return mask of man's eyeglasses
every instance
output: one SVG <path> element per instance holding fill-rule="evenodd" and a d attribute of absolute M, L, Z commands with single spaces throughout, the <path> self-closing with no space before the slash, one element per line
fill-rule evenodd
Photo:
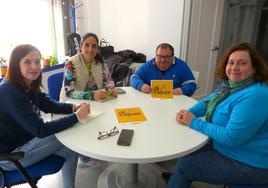
<path fill-rule="evenodd" d="M 119 132 L 119 131 L 116 126 L 114 127 L 109 131 L 111 132 L 103 131 L 101 132 L 100 130 L 99 133 L 98 139 L 101 140 L 105 139 L 111 136 L 117 135 Z"/>
<path fill-rule="evenodd" d="M 160 61 L 166 61 L 173 57 L 172 55 L 168 56 L 156 55 L 156 58 Z"/>

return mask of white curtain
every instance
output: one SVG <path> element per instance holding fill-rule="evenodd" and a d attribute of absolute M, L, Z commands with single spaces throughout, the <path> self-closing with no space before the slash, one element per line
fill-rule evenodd
<path fill-rule="evenodd" d="M 0 22 L 1 26 L 0 39 L 0 56 L 3 56 L 8 59 L 11 51 L 15 46 L 19 44 L 23 44 L 27 43 L 36 46 L 41 52 L 43 56 L 47 56 L 52 55 L 60 58 L 65 55 L 64 38 L 63 28 L 62 5 L 62 0 L 10 0 L 6 1 L 1 1 Z"/>
<path fill-rule="evenodd" d="M 53 31 L 54 35 L 53 35 L 55 42 L 55 52 L 58 58 L 59 62 L 62 62 L 65 56 L 65 40 L 66 34 L 64 33 L 64 29 L 63 14 L 62 9 L 63 1 L 61 0 L 49 0 L 51 5 L 51 12 L 53 25 Z"/>

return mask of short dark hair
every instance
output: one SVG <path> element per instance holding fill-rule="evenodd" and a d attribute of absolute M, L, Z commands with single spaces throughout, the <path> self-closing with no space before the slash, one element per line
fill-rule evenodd
<path fill-rule="evenodd" d="M 86 33 L 82 38 L 80 45 L 82 47 L 83 44 L 87 38 L 92 37 L 95 39 L 98 45 L 98 49 L 99 47 L 99 40 L 96 34 L 92 33 Z M 94 59 L 95 59 L 97 63 L 100 62 L 100 63 L 104 63 L 104 60 L 100 53 L 99 49 L 98 51 Z"/>
<path fill-rule="evenodd" d="M 39 50 L 36 47 L 29 44 L 22 44 L 17 46 L 12 50 L 12 51 L 10 56 L 8 69 L 7 80 L 9 80 L 11 83 L 24 90 L 27 89 L 29 89 L 25 82 L 24 83 L 24 78 L 22 74 L 21 75 L 20 65 L 20 61 L 28 54 L 33 51 L 35 51 L 39 53 L 41 59 L 41 54 Z M 41 82 L 42 78 L 42 74 L 40 74 L 37 79 L 32 82 L 31 90 L 30 92 L 36 93 L 40 91 Z"/>
<path fill-rule="evenodd" d="M 157 50 L 160 48 L 167 48 L 171 51 L 171 55 L 174 56 L 174 50 L 173 46 L 168 43 L 162 43 L 158 45 L 156 49 L 156 54 L 157 52 Z"/>
<path fill-rule="evenodd" d="M 252 66 L 256 72 L 255 71 L 254 80 L 257 82 L 264 82 L 268 80 L 268 66 L 267 64 L 255 47 L 254 48 L 251 44 L 243 42 L 235 45 L 228 49 L 223 55 L 220 60 L 220 62 L 216 72 L 218 76 L 224 80 L 228 80 L 228 78 L 225 71 L 229 58 L 232 53 L 236 51 L 246 51 L 248 52 L 251 59 L 252 65 Z"/>

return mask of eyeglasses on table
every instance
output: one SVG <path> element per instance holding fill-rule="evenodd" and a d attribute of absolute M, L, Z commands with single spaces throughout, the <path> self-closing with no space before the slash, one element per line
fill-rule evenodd
<path fill-rule="evenodd" d="M 119 132 L 119 131 L 115 125 L 109 132 L 105 131 L 99 131 L 99 136 L 97 137 L 100 141 L 101 140 L 105 139 L 111 136 L 117 135 Z"/>

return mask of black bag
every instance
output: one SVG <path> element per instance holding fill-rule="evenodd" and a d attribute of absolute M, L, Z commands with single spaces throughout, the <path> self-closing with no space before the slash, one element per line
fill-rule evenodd
<path fill-rule="evenodd" d="M 113 80 L 115 83 L 116 84 L 121 81 L 125 78 L 127 77 L 129 71 L 129 67 L 132 61 L 132 59 L 130 58 L 125 58 L 117 54 L 114 54 L 105 60 L 105 61 L 107 64 Z"/>
<path fill-rule="evenodd" d="M 144 54 L 140 53 L 136 53 L 135 51 L 131 50 L 124 50 L 117 52 L 117 54 L 125 58 L 130 58 L 134 61 L 132 62 L 143 63 L 146 61 L 146 56 Z"/>
<path fill-rule="evenodd" d="M 114 53 L 114 47 L 109 44 L 105 39 L 101 39 L 100 46 L 100 53 L 103 58 L 106 59 L 113 55 Z"/>
<path fill-rule="evenodd" d="M 112 75 L 112 79 L 114 80 L 115 84 L 116 84 L 126 78 L 128 74 L 129 70 L 129 63 L 127 62 L 122 62 L 116 65 Z"/>

